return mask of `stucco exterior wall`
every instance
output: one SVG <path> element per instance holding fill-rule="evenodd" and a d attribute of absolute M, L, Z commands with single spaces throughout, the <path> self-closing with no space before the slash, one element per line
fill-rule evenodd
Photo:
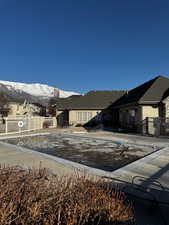
<path fill-rule="evenodd" d="M 8 103 L 8 107 L 10 108 L 8 115 L 9 117 L 14 116 L 18 116 L 27 114 L 28 115 L 33 115 L 35 112 L 38 113 L 40 112 L 40 108 L 36 106 L 31 104 L 27 104 L 25 107 L 24 104 L 16 103 L 10 103 L 9 105 Z"/>
<path fill-rule="evenodd" d="M 18 110 L 19 104 L 10 104 L 8 105 L 10 109 L 10 110 L 8 115 L 11 116 L 16 116 L 17 112 L 19 113 L 20 110 Z"/>
<path fill-rule="evenodd" d="M 153 135 L 158 135 L 158 134 L 160 130 L 158 122 L 159 121 L 152 118 L 158 118 L 159 116 L 159 107 L 157 106 L 142 106 L 142 121 L 145 121 L 146 123 L 146 127 L 143 127 L 142 131 L 143 133 L 147 133 Z"/>
<path fill-rule="evenodd" d="M 99 113 L 102 111 L 100 110 L 72 110 L 70 111 L 69 112 L 69 124 L 72 125 L 82 124 L 82 125 L 84 124 L 94 117 Z M 88 113 L 90 114 L 86 116 L 86 120 L 84 117 L 85 116 L 81 116 L 84 118 L 80 119 L 79 117 L 81 117 L 77 114 L 80 113 Z"/>
<path fill-rule="evenodd" d="M 169 118 L 169 102 L 168 100 L 165 104 L 165 117 L 168 118 Z"/>
<path fill-rule="evenodd" d="M 147 106 L 142 106 L 142 120 L 143 120 L 147 117 L 159 117 L 159 107 Z"/>
<path fill-rule="evenodd" d="M 9 105 L 10 111 L 9 112 L 9 116 L 14 116 L 23 115 L 25 111 L 24 107 L 23 109 L 23 104 L 17 103 L 19 104 L 15 103 L 10 103 Z"/>

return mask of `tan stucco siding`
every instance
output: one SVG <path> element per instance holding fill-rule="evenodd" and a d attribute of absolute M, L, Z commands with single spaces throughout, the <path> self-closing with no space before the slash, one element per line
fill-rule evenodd
<path fill-rule="evenodd" d="M 17 104 L 9 104 L 10 111 L 9 112 L 9 116 L 12 116 L 21 115 L 22 109 L 21 105 L 19 103 Z"/>
<path fill-rule="evenodd" d="M 143 120 L 147 117 L 159 117 L 159 108 L 158 107 L 148 106 L 142 106 L 142 120 Z"/>
<path fill-rule="evenodd" d="M 158 124 L 156 124 L 154 119 L 152 118 L 156 118 L 159 117 L 159 107 L 157 106 L 158 107 L 148 106 L 142 106 L 142 118 L 143 122 L 147 117 L 146 123 L 147 125 L 147 128 L 143 127 L 142 130 L 143 134 L 145 132 L 152 135 L 158 135 L 158 133 L 159 129 L 157 128 Z"/>
<path fill-rule="evenodd" d="M 69 111 L 69 124 L 72 125 L 80 124 L 84 124 L 94 117 L 99 113 L 102 111 L 100 110 L 73 110 Z"/>
<path fill-rule="evenodd" d="M 25 106 L 24 104 L 16 103 L 9 103 L 8 106 L 10 110 L 9 111 L 8 116 L 18 116 L 27 114 L 32 115 L 36 112 L 38 113 L 40 112 L 40 108 L 34 105 L 30 104 L 29 104 Z"/>
<path fill-rule="evenodd" d="M 168 118 L 169 116 L 169 97 L 165 98 L 163 101 L 163 105 L 161 105 L 162 112 L 162 116 L 160 117 L 164 117 Z"/>
<path fill-rule="evenodd" d="M 168 118 L 169 118 L 169 102 L 166 102 L 165 105 L 165 117 Z"/>

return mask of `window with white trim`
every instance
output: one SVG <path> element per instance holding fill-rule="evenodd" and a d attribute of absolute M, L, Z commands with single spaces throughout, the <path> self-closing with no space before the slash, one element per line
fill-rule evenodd
<path fill-rule="evenodd" d="M 79 121 L 90 121 L 88 120 L 92 119 L 92 112 L 76 112 L 76 120 Z"/>

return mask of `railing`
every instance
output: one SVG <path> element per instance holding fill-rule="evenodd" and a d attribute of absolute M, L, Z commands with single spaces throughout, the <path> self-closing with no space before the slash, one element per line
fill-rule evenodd
<path fill-rule="evenodd" d="M 22 116 L 19 116 L 15 117 L 7 117 L 1 120 L 0 123 L 0 135 L 2 135 L 10 133 L 19 133 L 21 132 L 38 130 L 45 128 L 53 128 L 57 126 L 56 118 L 54 117 L 44 117 L 36 116 L 32 117 Z"/>

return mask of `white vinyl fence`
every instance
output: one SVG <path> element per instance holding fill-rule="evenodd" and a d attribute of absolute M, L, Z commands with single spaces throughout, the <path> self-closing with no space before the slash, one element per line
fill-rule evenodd
<path fill-rule="evenodd" d="M 38 116 L 30 117 L 19 116 L 17 117 L 7 117 L 1 120 L 0 123 L 0 135 L 4 134 L 13 133 L 19 133 L 25 131 L 30 131 L 37 130 L 45 128 L 53 128 L 57 126 L 56 118 L 54 117 L 42 117 Z"/>

